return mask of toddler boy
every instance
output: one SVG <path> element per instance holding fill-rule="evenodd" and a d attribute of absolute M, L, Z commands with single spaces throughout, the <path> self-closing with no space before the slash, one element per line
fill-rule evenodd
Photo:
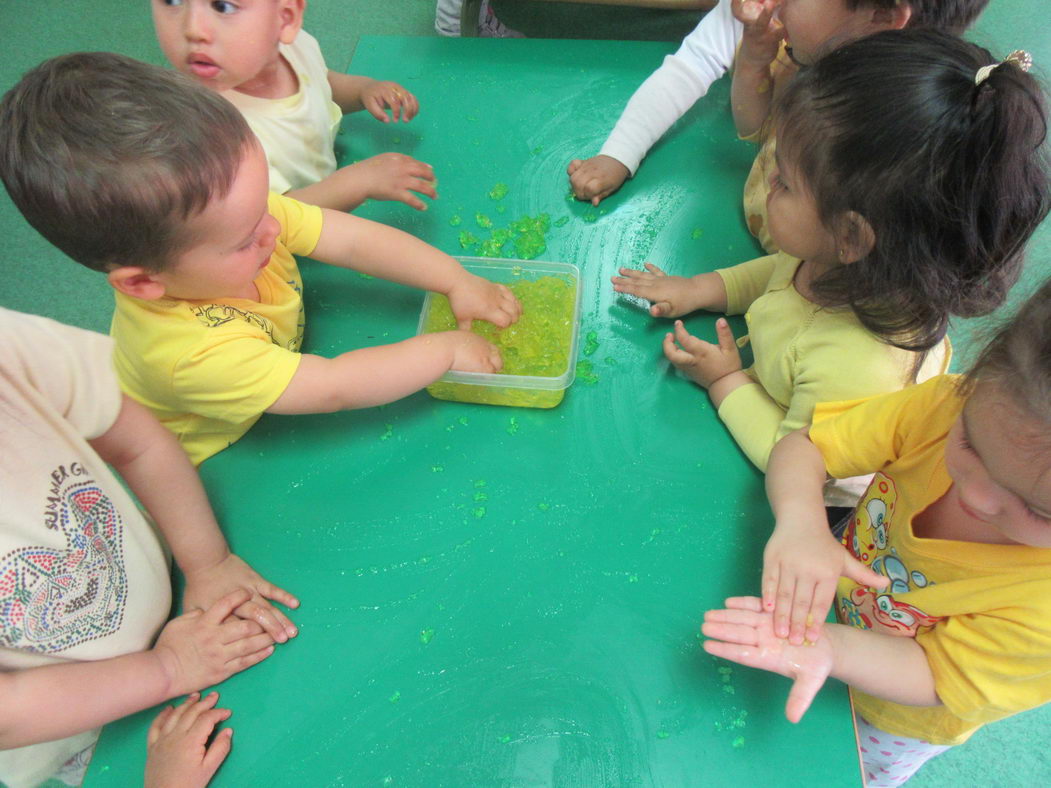
<path fill-rule="evenodd" d="M 34 786 L 55 773 L 70 784 L 78 784 L 101 725 L 182 694 L 213 684 L 270 656 L 275 641 L 284 642 L 297 631 L 266 599 L 296 607 L 296 598 L 267 582 L 228 549 L 194 470 L 175 440 L 142 406 L 121 394 L 112 364 L 112 340 L 42 318 L 0 308 L 0 422 L 4 436 L 0 490 L 0 695 L 0 782 L 11 788 Z M 183 615 L 167 623 L 171 602 L 168 548 L 186 577 Z M 139 509 L 109 468 L 115 469 L 146 508 L 155 527 Z"/>
<path fill-rule="evenodd" d="M 427 207 L 415 193 L 437 198 L 434 175 L 430 166 L 402 154 L 387 152 L 337 170 L 333 145 L 343 114 L 365 110 L 382 122 L 390 122 L 385 110 L 389 107 L 394 120 L 410 121 L 419 111 L 415 96 L 397 83 L 329 71 L 316 40 L 301 29 L 305 0 L 240 0 L 236 3 L 216 3 L 211 0 L 151 0 L 154 24 L 160 46 L 173 67 L 208 88 L 222 94 L 239 109 L 262 144 L 270 166 L 270 189 L 318 206 L 350 211 L 368 199 L 399 200 L 421 211 Z"/>
<path fill-rule="evenodd" d="M 243 118 L 228 102 L 177 73 L 108 53 L 82 53 L 53 58 L 29 72 L 0 102 L 0 173 L 16 205 L 36 229 L 74 260 L 106 274 L 117 295 L 111 331 L 120 384 L 173 431 L 196 464 L 238 439 L 266 411 L 282 414 L 324 412 L 382 404 L 419 390 L 451 369 L 494 372 L 502 365 L 495 346 L 464 329 L 427 335 L 384 346 L 359 349 L 331 359 L 300 353 L 304 324 L 301 278 L 293 254 L 309 255 L 318 260 L 447 295 L 462 329 L 477 317 L 505 327 L 519 318 L 521 307 L 509 290 L 466 272 L 454 259 L 401 231 L 341 212 L 313 207 L 268 191 L 266 157 Z"/>

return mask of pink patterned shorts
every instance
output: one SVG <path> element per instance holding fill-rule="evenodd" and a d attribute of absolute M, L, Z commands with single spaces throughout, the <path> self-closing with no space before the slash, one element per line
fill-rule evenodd
<path fill-rule="evenodd" d="M 894 735 L 873 727 L 859 715 L 855 714 L 858 734 L 858 741 L 867 788 L 882 788 L 888 786 L 899 786 L 909 780 L 922 765 L 933 757 L 948 749 L 953 745 L 936 745 L 924 740 Z"/>

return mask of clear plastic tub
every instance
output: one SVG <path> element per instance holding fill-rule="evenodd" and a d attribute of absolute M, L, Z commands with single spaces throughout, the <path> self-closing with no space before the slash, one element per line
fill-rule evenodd
<path fill-rule="evenodd" d="M 552 315 L 543 311 L 526 315 L 516 325 L 523 333 L 530 330 L 534 320 L 547 320 L 557 334 L 552 340 L 556 351 L 546 361 L 554 359 L 558 368 L 544 370 L 553 374 L 532 374 L 482 373 L 450 371 L 426 389 L 436 399 L 473 403 L 542 408 L 552 408 L 559 404 L 575 378 L 581 304 L 580 272 L 576 266 L 568 263 L 468 257 L 458 257 L 461 264 L 469 271 L 492 281 L 507 285 L 513 289 L 542 287 L 555 289 L 565 314 Z M 454 327 L 450 324 L 441 326 L 433 325 L 448 309 L 445 297 L 428 292 L 423 303 L 417 334 Z M 509 355 L 518 351 L 514 349 L 504 349 L 505 369 L 509 363 Z M 540 282 L 549 276 L 564 284 Z M 571 290 L 562 292 L 563 284 Z M 559 361 L 564 355 L 564 367 Z M 550 367 L 551 363 L 537 365 Z"/>

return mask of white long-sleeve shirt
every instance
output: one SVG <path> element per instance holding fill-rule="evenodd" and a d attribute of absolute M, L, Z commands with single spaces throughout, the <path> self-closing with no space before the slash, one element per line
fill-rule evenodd
<path fill-rule="evenodd" d="M 721 0 L 717 6 L 707 13 L 674 54 L 666 56 L 661 66 L 645 80 L 632 96 L 600 152 L 621 162 L 634 175 L 641 161 L 655 142 L 731 67 L 743 33 L 743 25 L 732 16 L 731 0 Z"/>

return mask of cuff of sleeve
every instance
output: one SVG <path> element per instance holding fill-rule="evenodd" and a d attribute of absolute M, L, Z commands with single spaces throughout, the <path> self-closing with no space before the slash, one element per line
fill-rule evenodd
<path fill-rule="evenodd" d="M 744 453 L 756 467 L 765 472 L 771 451 L 777 439 L 777 430 L 784 415 L 758 382 L 741 386 L 726 396 L 718 410 L 718 415 L 727 427 Z M 773 408 L 778 413 L 770 413 Z"/>

